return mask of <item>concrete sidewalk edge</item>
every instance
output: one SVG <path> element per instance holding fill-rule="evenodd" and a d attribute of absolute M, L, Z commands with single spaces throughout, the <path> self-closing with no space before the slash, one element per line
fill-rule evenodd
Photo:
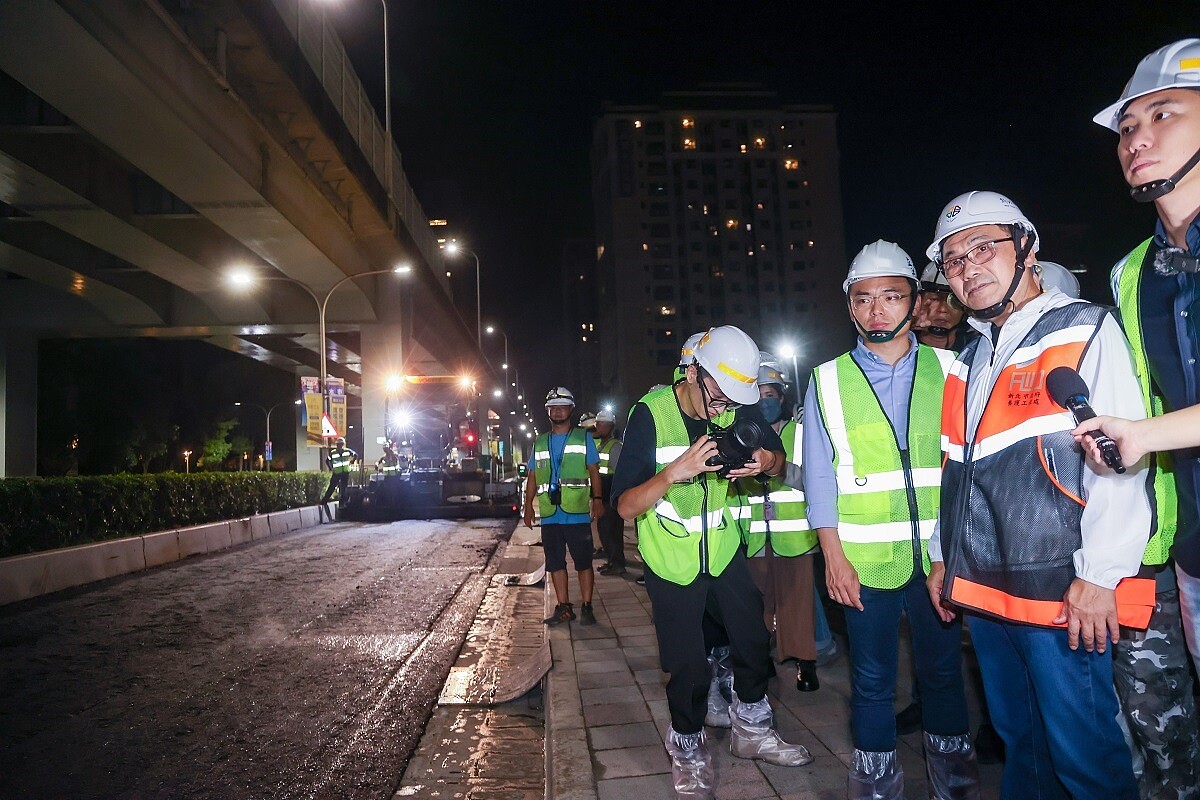
<path fill-rule="evenodd" d="M 598 792 L 585 725 L 570 628 L 566 625 L 548 629 L 553 664 L 546 678 L 547 684 L 545 695 L 545 752 L 546 764 L 545 799 L 550 800 L 597 800 Z M 552 585 L 546 581 L 546 615 L 550 614 L 555 604 Z"/>

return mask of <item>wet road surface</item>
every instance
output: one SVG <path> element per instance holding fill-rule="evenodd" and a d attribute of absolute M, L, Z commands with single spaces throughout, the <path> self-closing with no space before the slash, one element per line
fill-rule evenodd
<path fill-rule="evenodd" d="M 0 798 L 388 798 L 396 786 L 474 612 L 484 568 L 512 521 L 470 520 L 328 525 L 0 609 Z"/>

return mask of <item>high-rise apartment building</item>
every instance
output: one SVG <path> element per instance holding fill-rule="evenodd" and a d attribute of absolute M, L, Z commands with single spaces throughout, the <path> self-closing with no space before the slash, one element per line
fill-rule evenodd
<path fill-rule="evenodd" d="M 744 329 L 767 351 L 786 343 L 796 347 L 803 380 L 808 367 L 847 349 L 849 330 L 840 287 L 846 268 L 834 111 L 827 107 L 781 105 L 772 92 L 734 90 L 667 94 L 656 107 L 606 107 L 593 132 L 592 167 L 596 230 L 597 329 L 590 338 L 600 343 L 600 372 L 604 386 L 622 404 L 632 403 L 653 384 L 667 381 L 687 335 L 714 325 L 733 324 Z"/>

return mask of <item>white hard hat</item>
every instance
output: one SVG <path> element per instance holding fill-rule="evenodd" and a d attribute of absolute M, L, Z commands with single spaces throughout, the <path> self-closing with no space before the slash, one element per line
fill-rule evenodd
<path fill-rule="evenodd" d="M 788 376 L 779 358 L 773 354 L 765 351 L 759 351 L 759 368 L 757 384 L 760 386 L 767 385 L 787 386 L 788 382 Z"/>
<path fill-rule="evenodd" d="M 694 363 L 694 354 L 695 346 L 705 334 L 707 331 L 700 331 L 689 336 L 682 347 L 680 357 L 679 366 L 685 367 Z"/>
<path fill-rule="evenodd" d="M 695 363 L 711 375 L 723 393 L 731 400 L 740 405 L 749 405 L 758 402 L 757 380 L 759 361 L 759 348 L 752 338 L 739 328 L 732 326 L 720 326 L 708 330 L 697 343 L 694 352 Z"/>
<path fill-rule="evenodd" d="M 1079 280 L 1066 267 L 1054 262 L 1039 260 L 1035 267 L 1035 271 L 1044 290 L 1056 289 L 1075 299 L 1080 299 L 1081 295 Z"/>
<path fill-rule="evenodd" d="M 615 413 L 610 410 L 602 410 L 595 415 L 595 423 L 615 423 Z"/>
<path fill-rule="evenodd" d="M 970 191 L 956 197 L 948 203 L 939 216 L 935 229 L 933 242 L 927 247 L 926 255 L 932 261 L 940 263 L 942 245 L 945 239 L 961 231 L 984 225 L 1016 225 L 1022 227 L 1032 238 L 1029 252 L 1036 252 L 1041 244 L 1036 228 L 1015 203 L 1004 195 L 990 191 Z"/>
<path fill-rule="evenodd" d="M 555 387 L 546 394 L 545 406 L 575 406 L 573 395 L 568 389 L 563 387 Z"/>
<path fill-rule="evenodd" d="M 862 280 L 878 277 L 903 277 L 917 284 L 917 276 L 911 257 L 897 244 L 880 239 L 863 247 L 851 262 L 847 277 L 843 284 L 843 292 L 847 292 L 851 285 Z"/>
<path fill-rule="evenodd" d="M 1093 120 L 1098 124 L 1119 132 L 1118 119 L 1129 101 L 1160 90 L 1177 87 L 1196 89 L 1200 90 L 1200 39 L 1192 38 L 1178 41 L 1158 49 L 1141 60 L 1118 100 L 1094 116 Z"/>
<path fill-rule="evenodd" d="M 947 293 L 951 293 L 951 288 L 947 280 L 944 275 L 935 263 L 930 261 L 923 270 L 921 276 L 921 284 L 924 291 Z"/>

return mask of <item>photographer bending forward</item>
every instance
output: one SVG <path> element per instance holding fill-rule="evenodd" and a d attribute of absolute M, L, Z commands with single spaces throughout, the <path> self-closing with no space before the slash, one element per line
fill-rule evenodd
<path fill-rule="evenodd" d="M 613 487 L 613 504 L 624 519 L 636 519 L 640 553 L 646 565 L 646 588 L 652 604 L 662 669 L 670 675 L 666 690 L 672 721 L 665 743 L 672 760 L 675 789 L 679 798 L 713 798 L 714 774 L 703 728 L 710 675 L 701 622 L 707 609 L 728 631 L 732 652 L 735 696 L 730 708 L 732 755 L 792 767 L 812 762 L 806 748 L 784 742 L 775 731 L 768 698 L 769 636 L 763 622 L 762 596 L 751 580 L 740 544 L 740 532 L 730 512 L 729 479 L 760 474 L 776 475 L 786 466 L 782 442 L 757 411 L 759 348 L 749 336 L 734 326 L 713 327 L 700 340 L 682 378 L 672 386 L 648 392 L 631 413 Z M 758 435 L 758 446 L 739 456 L 737 449 Z M 726 432 L 736 421 L 738 429 Z"/>

